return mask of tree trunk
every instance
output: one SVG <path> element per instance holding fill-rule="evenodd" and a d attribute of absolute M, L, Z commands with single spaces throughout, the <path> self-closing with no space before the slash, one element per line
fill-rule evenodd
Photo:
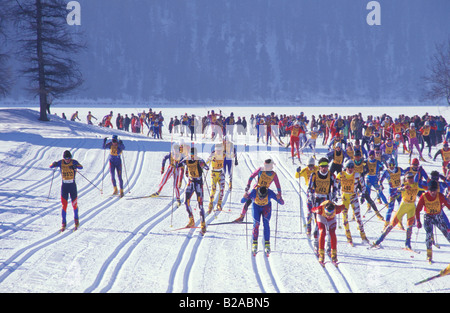
<path fill-rule="evenodd" d="M 40 111 L 40 116 L 39 120 L 44 121 L 49 121 L 47 114 L 47 95 L 45 83 L 44 59 L 43 55 L 42 34 L 42 13 L 41 0 L 36 0 L 36 9 L 37 41 L 37 49 L 38 71 L 39 88 L 38 86 L 39 91 Z"/>

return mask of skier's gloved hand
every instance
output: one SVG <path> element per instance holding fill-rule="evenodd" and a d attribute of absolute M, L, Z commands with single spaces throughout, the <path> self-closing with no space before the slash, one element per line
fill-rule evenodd
<path fill-rule="evenodd" d="M 417 219 L 416 224 L 417 228 L 420 229 L 422 228 L 422 225 L 419 219 Z"/>
<path fill-rule="evenodd" d="M 104 142 L 105 144 L 108 138 L 106 136 L 104 139 Z"/>
<path fill-rule="evenodd" d="M 248 193 L 248 191 L 250 188 L 250 187 L 248 184 L 245 189 L 245 193 Z"/>
<path fill-rule="evenodd" d="M 238 160 L 236 158 L 235 162 L 235 166 L 238 166 Z"/>
<path fill-rule="evenodd" d="M 298 174 L 301 170 L 301 166 L 299 166 L 296 171 L 297 171 Z"/>

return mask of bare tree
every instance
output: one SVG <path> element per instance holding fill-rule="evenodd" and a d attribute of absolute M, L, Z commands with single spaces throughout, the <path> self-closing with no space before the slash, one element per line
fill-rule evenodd
<path fill-rule="evenodd" d="M 450 37 L 446 43 L 437 44 L 435 54 L 431 57 L 430 64 L 428 67 L 429 74 L 422 79 L 425 83 L 425 92 L 424 99 L 434 101 L 439 100 L 446 98 L 448 106 L 450 103 Z"/>
<path fill-rule="evenodd" d="M 19 31 L 19 41 L 21 45 L 21 55 L 24 63 L 23 74 L 29 78 L 30 84 L 29 90 L 34 96 L 39 96 L 40 108 L 40 120 L 48 121 L 47 112 L 49 112 L 50 98 L 57 98 L 70 93 L 83 83 L 82 75 L 74 58 L 77 53 L 84 48 L 80 35 L 74 27 L 67 24 L 66 17 L 68 12 L 66 8 L 67 3 L 61 0 L 16 0 L 17 4 L 13 11 L 14 18 Z"/>
<path fill-rule="evenodd" d="M 6 96 L 9 92 L 11 88 L 13 83 L 12 74 L 10 67 L 8 67 L 8 62 L 9 56 L 5 50 L 7 40 L 7 36 L 5 32 L 5 21 L 7 17 L 7 9 L 3 10 L 0 10 L 0 47 L 2 47 L 0 50 L 0 96 Z M 0 0 L 0 7 L 3 7 L 4 0 Z"/>

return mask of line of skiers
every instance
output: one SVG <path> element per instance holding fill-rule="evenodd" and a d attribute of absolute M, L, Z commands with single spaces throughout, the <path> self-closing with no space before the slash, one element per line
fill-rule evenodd
<path fill-rule="evenodd" d="M 411 249 L 412 226 L 421 227 L 420 212 L 424 210 L 424 227 L 427 233 L 427 259 L 432 262 L 433 224 L 439 229 L 450 242 L 450 223 L 442 209 L 444 205 L 450 208 L 448 200 L 442 193 L 447 190 L 450 179 L 447 175 L 450 158 L 450 150 L 446 141 L 436 153 L 434 159 L 441 155 L 444 175 L 432 171 L 430 178 L 420 165 L 419 159 L 411 159 L 411 166 L 404 170 L 398 167 L 397 157 L 399 147 L 404 144 L 401 140 L 402 135 L 395 130 L 395 121 L 391 128 L 385 128 L 380 132 L 372 122 L 367 123 L 362 140 L 350 140 L 342 129 L 330 127 L 334 132 L 329 145 L 330 152 L 319 160 L 316 167 L 314 157 L 310 158 L 306 167 L 297 169 L 296 178 L 304 177 L 307 188 L 307 199 L 308 215 L 306 224 L 308 236 L 311 236 L 311 226 L 313 219 L 316 223 L 314 237 L 319 259 L 323 263 L 325 247 L 325 231 L 330 232 L 329 253 L 333 261 L 337 263 L 336 238 L 335 234 L 336 222 L 336 214 L 342 213 L 347 240 L 351 245 L 353 241 L 349 227 L 349 209 L 352 205 L 353 216 L 357 221 L 361 239 L 368 243 L 361 217 L 360 204 L 367 202 L 378 218 L 385 221 L 385 227 L 381 236 L 372 244 L 377 247 L 395 226 L 401 223 L 403 215 L 407 216 L 405 248 Z M 203 208 L 203 197 L 204 171 L 211 171 L 211 189 L 208 213 L 213 210 L 215 194 L 219 186 L 219 198 L 217 202 L 217 210 L 221 211 L 225 185 L 225 175 L 228 170 L 230 191 L 232 187 L 233 159 L 234 167 L 238 165 L 236 146 L 224 135 L 223 140 L 214 146 L 206 162 L 200 158 L 196 148 L 185 144 L 173 144 L 169 154 L 164 157 L 161 171 L 163 175 L 158 190 L 153 196 L 158 196 L 170 177 L 174 176 L 174 188 L 177 204 L 181 206 L 180 191 L 184 175 L 188 176 L 185 203 L 189 218 L 188 227 L 194 227 L 195 223 L 190 202 L 192 195 L 196 193 L 201 222 L 201 233 L 206 233 L 205 212 Z M 244 207 L 236 222 L 242 222 L 251 203 L 253 203 L 253 215 L 254 221 L 252 251 L 257 251 L 257 241 L 261 217 L 263 218 L 265 245 L 266 252 L 270 252 L 270 243 L 269 222 L 271 214 L 271 200 L 284 204 L 278 179 L 273 169 L 273 160 L 269 159 L 250 176 L 242 201 Z M 79 226 L 75 174 L 82 166 L 70 156 L 70 151 L 65 151 L 63 160 L 52 163 L 51 168 L 60 167 L 63 179 L 61 193 L 63 209 L 63 229 L 65 228 L 67 204 L 69 194 L 76 214 L 75 225 Z M 104 140 L 103 148 L 110 150 L 109 162 L 114 193 L 123 196 L 122 162 L 120 156 L 125 148 L 124 144 L 115 135 L 110 143 Z M 291 147 L 295 146 L 298 159 L 302 153 L 296 141 L 295 128 L 301 125 L 296 117 L 291 129 Z M 387 210 L 384 219 L 370 195 L 372 191 L 376 191 L 377 197 Z M 389 185 L 389 201 L 384 194 L 382 186 L 385 179 Z M 411 137 L 415 124 L 411 123 L 405 132 Z M 221 134 L 221 130 L 213 128 L 212 136 Z M 269 187 L 273 181 L 276 186 L 276 194 Z M 257 180 L 250 193 L 250 186 L 253 179 Z M 342 197 L 342 205 L 337 205 L 338 196 Z M 399 209 L 394 213 L 395 202 L 399 203 Z M 404 147 L 405 153 L 412 155 L 412 151 Z M 302 124 L 308 124 L 306 117 L 302 117 Z M 118 175 L 119 189 L 115 179 L 115 171 Z M 170 160 L 167 172 L 165 168 L 166 160 Z M 414 141 L 410 141 L 410 147 L 414 147 Z M 291 149 L 291 157 L 294 158 L 294 150 Z M 420 150 L 416 147 L 423 162 Z M 313 126 L 313 131 L 317 131 L 317 127 Z"/>

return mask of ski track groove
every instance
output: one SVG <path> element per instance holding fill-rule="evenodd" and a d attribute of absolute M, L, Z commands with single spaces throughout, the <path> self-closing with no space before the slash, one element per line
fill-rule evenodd
<path fill-rule="evenodd" d="M 92 292 L 99 287 L 105 276 L 108 269 L 116 259 L 121 251 L 125 248 L 128 243 L 134 239 L 138 235 L 142 237 L 141 230 L 143 228 L 164 212 L 168 208 L 166 207 L 142 223 L 134 230 L 121 242 L 119 244 L 113 252 L 104 262 L 95 280 L 84 292 L 85 293 Z M 144 169 L 143 165 L 145 160 L 145 151 L 142 149 L 138 141 L 138 149 L 136 159 L 129 160 L 128 163 L 132 160 L 134 165 L 130 173 L 125 174 L 123 178 L 124 180 L 124 192 L 130 191 L 136 185 L 140 178 L 144 177 L 143 173 Z M 123 265 L 126 261 L 134 248 L 135 244 L 134 243 L 120 259 L 113 272 L 112 276 L 106 286 L 100 292 L 105 292 L 112 287 Z M 146 234 L 154 227 L 152 227 L 143 232 Z M 106 165 L 110 161 L 106 161 L 104 170 L 108 170 Z M 141 238 L 137 241 L 139 242 L 144 238 Z M 123 163 L 126 162 L 123 157 Z M 124 169 L 125 171 L 126 165 L 124 165 Z"/>
<path fill-rule="evenodd" d="M 1 234 L 0 239 L 5 238 L 18 231 L 23 229 L 27 226 L 31 224 L 35 221 L 53 212 L 56 208 L 60 206 L 60 203 L 51 203 L 50 205 L 35 212 L 11 224 L 10 229 L 6 230 Z M 24 194 L 26 194 L 30 191 L 35 190 L 39 187 L 44 186 L 50 182 L 51 182 L 53 176 L 53 182 L 55 182 L 55 177 L 57 180 L 57 170 L 53 169 L 53 173 L 48 175 L 44 178 L 38 182 L 31 185 L 19 191 L 17 195 L 5 197 L 7 198 L 0 202 L 0 206 L 10 202 L 12 198 L 16 199 L 21 197 Z M 22 175 L 16 177 L 15 180 L 27 174 L 29 169 L 24 172 L 20 174 Z M 47 202 L 49 202 L 46 192 L 45 197 Z M 75 151 L 79 149 L 78 146 Z M 45 149 L 40 149 L 41 151 Z"/>
<path fill-rule="evenodd" d="M 153 229 L 172 214 L 172 206 L 176 199 L 172 199 L 169 204 L 146 220 L 133 230 L 129 236 L 120 243 L 109 257 L 104 262 L 95 280 L 92 285 L 85 289 L 84 293 L 90 293 L 95 291 L 101 285 L 102 281 L 106 280 L 105 276 L 108 269 L 113 263 L 119 255 L 122 250 L 137 236 L 138 236 L 119 259 L 110 276 L 105 286 L 100 291 L 100 293 L 105 293 L 112 289 L 123 266 L 131 255 L 134 250 Z M 143 166 L 144 158 L 141 158 L 141 164 L 134 167 L 132 177 L 137 177 L 130 189 L 137 183 L 138 179 L 145 177 L 144 168 Z M 150 225 L 143 231 L 141 230 L 148 225 Z M 139 170 L 135 175 L 134 173 L 138 168 Z M 134 162 L 134 164 L 138 164 L 138 162 Z M 180 194 L 184 194 L 184 192 L 180 192 Z"/>
<path fill-rule="evenodd" d="M 185 239 L 170 272 L 169 280 L 168 284 L 167 293 L 172 293 L 176 286 L 181 286 L 181 292 L 186 293 L 188 292 L 191 273 L 194 267 L 195 262 L 197 254 L 199 250 L 201 244 L 204 238 L 200 233 L 193 244 L 191 240 L 193 239 L 192 235 L 196 229 L 191 229 Z M 205 216 L 206 226 L 207 226 L 219 216 L 221 212 L 214 212 L 213 210 L 212 214 Z M 177 278 L 181 275 L 177 274 L 182 270 L 179 269 L 184 262 L 185 259 L 187 259 L 186 263 L 182 277 L 182 282 L 177 282 Z M 230 190 L 228 189 L 224 195 L 223 202 L 224 206 L 227 203 Z M 196 224 L 197 228 L 200 222 L 200 219 Z M 187 254 L 188 249 L 189 251 L 190 249 L 189 256 Z M 217 193 L 216 197 L 217 199 L 219 195 Z M 208 232 L 204 235 L 207 236 Z"/>
<path fill-rule="evenodd" d="M 22 265 L 31 257 L 36 253 L 49 246 L 64 239 L 73 234 L 69 229 L 74 224 L 73 220 L 67 223 L 67 229 L 63 234 L 58 231 L 27 246 L 20 249 L 6 260 L 0 263 L 0 272 L 5 271 L 4 273 L 0 275 L 0 283 L 2 282 L 11 274 Z M 111 197 L 94 206 L 87 211 L 80 214 L 79 216 L 80 222 L 84 223 L 92 219 L 105 209 L 109 208 L 114 203 L 120 199 Z M 31 223 L 37 219 L 49 213 L 53 210 L 60 207 L 61 203 L 54 203 L 48 210 L 48 212 L 41 213 L 36 217 L 22 224 L 20 229 Z M 88 183 L 82 188 L 81 187 L 79 194 L 84 192 L 88 193 L 96 188 L 92 185 Z M 97 179 L 100 179 L 102 172 L 97 175 Z M 11 233 L 18 231 L 18 229 L 13 229 Z M 23 258 L 19 258 L 24 254 Z"/>
<path fill-rule="evenodd" d="M 2 186 L 22 176 L 30 170 L 35 168 L 33 166 L 21 165 L 15 165 L 21 167 L 12 174 L 7 176 L 8 177 L 1 178 L 2 181 L 0 181 L 0 186 Z M 43 146 L 35 152 L 35 155 L 31 158 L 34 160 L 41 160 L 46 153 L 51 150 L 52 150 L 52 146 L 50 145 L 48 146 Z"/>
<path fill-rule="evenodd" d="M 348 292 L 353 293 L 353 289 L 350 282 L 351 280 L 342 272 L 340 268 L 333 265 L 332 271 L 326 267 L 322 267 L 324 270 L 332 286 L 337 293 L 344 292 Z M 278 159 L 279 168 L 280 170 L 279 172 L 290 182 L 292 186 L 294 191 L 299 194 L 299 192 L 297 189 L 299 182 L 295 181 L 295 183 L 288 170 L 285 165 L 281 161 L 277 154 L 275 157 Z M 309 245 L 315 256 L 314 248 L 312 244 L 312 240 L 308 240 Z M 306 223 L 304 211 L 301 218 L 303 218 L 302 223 L 304 224 Z M 305 202 L 302 208 L 307 207 Z M 303 197 L 301 201 L 305 201 Z M 338 265 L 342 267 L 342 264 Z M 303 190 L 303 188 L 299 187 Z"/>
<path fill-rule="evenodd" d="M 252 263 L 252 268 L 259 287 L 262 293 L 270 292 L 267 290 L 273 289 L 272 293 L 273 292 L 280 293 L 280 288 L 278 287 L 278 283 L 271 265 L 269 259 L 265 255 L 264 251 L 259 253 L 259 251 L 255 257 L 251 252 L 250 255 Z M 252 174 L 257 168 L 254 164 L 252 159 L 246 153 L 243 158 L 247 167 L 250 171 Z M 264 265 L 258 265 L 258 258 L 259 260 L 258 254 L 262 255 L 265 259 Z M 253 210 L 250 206 L 248 210 Z M 265 271 L 262 270 L 263 267 L 265 267 Z"/>

